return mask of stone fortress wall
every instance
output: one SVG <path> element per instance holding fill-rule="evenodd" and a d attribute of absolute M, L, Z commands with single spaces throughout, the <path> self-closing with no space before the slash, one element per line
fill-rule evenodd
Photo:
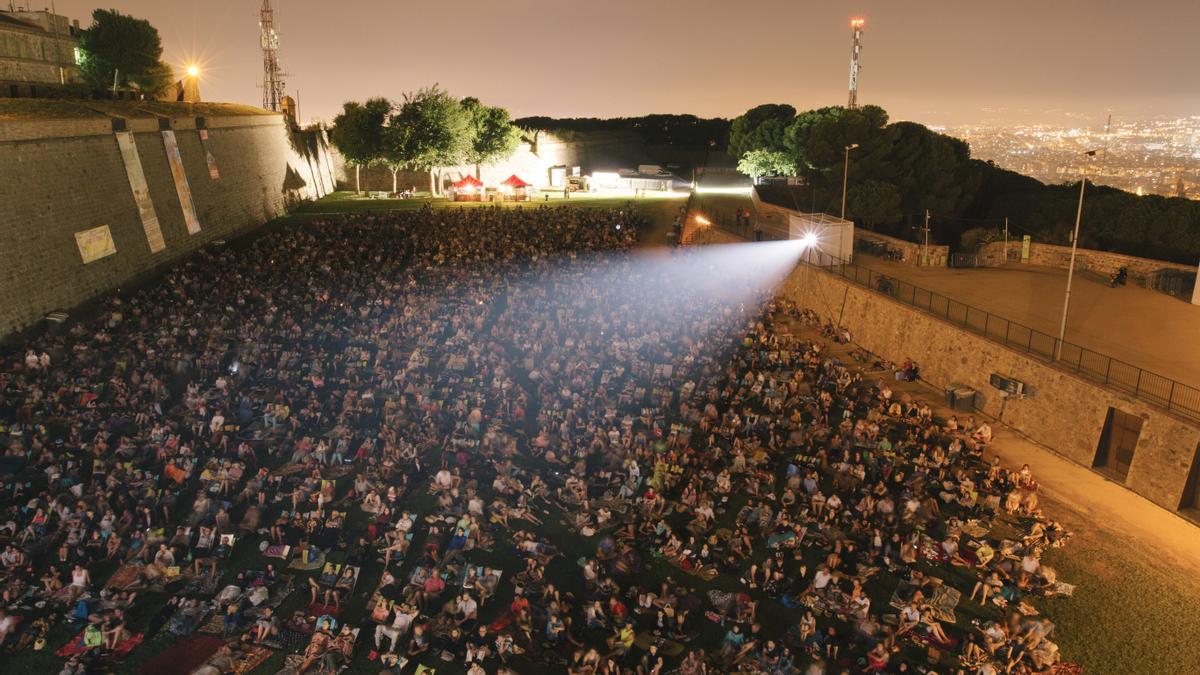
<path fill-rule="evenodd" d="M 1200 472 L 1200 425 L 1171 414 L 1157 406 L 1107 388 L 975 334 L 840 277 L 800 265 L 782 285 L 781 294 L 831 320 L 840 322 L 851 331 L 854 343 L 897 364 L 910 357 L 921 366 L 921 378 L 939 389 L 961 384 L 976 390 L 975 407 L 1085 467 L 1093 467 L 1110 408 L 1143 419 L 1131 465 L 1123 481 L 1124 486 L 1171 511 L 1194 506 L 1197 476 Z M 988 382 L 992 373 L 1024 382 L 1028 390 L 1025 398 L 1005 398 Z"/>
<path fill-rule="evenodd" d="M 192 252 L 211 242 L 244 233 L 286 212 L 291 204 L 325 195 L 333 189 L 339 161 L 320 132 L 292 132 L 282 115 L 238 107 L 150 104 L 144 109 L 109 110 L 80 105 L 59 119 L 45 116 L 0 118 L 0 337 L 35 323 L 50 311 L 69 309 Z M 145 228 L 116 132 L 122 128 L 132 133 L 149 200 L 158 221 L 163 247 L 155 252 L 155 238 Z M 164 129 L 173 130 L 194 209 L 199 230 L 190 234 L 176 180 L 172 172 Z M 90 237 L 91 250 L 108 254 L 87 263 L 78 235 Z M 102 226 L 107 226 L 113 252 L 108 253 Z M 220 178 L 210 171 L 209 152 Z M 207 152 L 201 140 L 202 127 L 207 136 Z"/>

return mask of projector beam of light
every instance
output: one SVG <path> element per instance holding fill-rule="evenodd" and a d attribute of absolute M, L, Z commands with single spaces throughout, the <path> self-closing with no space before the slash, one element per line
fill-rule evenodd
<path fill-rule="evenodd" d="M 585 316 L 584 322 L 559 325 L 553 317 L 543 330 L 566 331 L 573 335 L 600 335 L 595 350 L 651 350 L 670 353 L 669 362 L 682 369 L 702 357 L 720 355 L 741 342 L 749 325 L 760 318 L 762 308 L 803 256 L 804 244 L 800 239 L 668 249 L 641 250 L 630 253 L 601 253 L 566 255 L 542 261 L 515 279 L 508 302 L 513 306 L 538 306 L 545 317 Z"/>

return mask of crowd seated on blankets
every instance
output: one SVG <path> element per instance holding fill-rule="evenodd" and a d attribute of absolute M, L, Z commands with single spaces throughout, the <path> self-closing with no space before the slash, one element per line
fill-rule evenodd
<path fill-rule="evenodd" d="M 250 672 L 281 652 L 286 673 L 334 673 L 363 659 L 391 673 L 449 663 L 475 674 L 543 668 L 576 674 L 910 672 L 921 667 L 986 675 L 1062 671 L 1053 624 L 1040 613 L 1072 590 L 1042 558 L 1070 535 L 1042 512 L 1031 467 L 1011 470 L 987 455 L 993 433 L 986 421 L 942 416 L 900 382 L 918 380 L 918 368 L 832 354 L 850 334 L 756 287 L 731 300 L 739 271 L 713 268 L 703 281 L 682 283 L 631 250 L 642 219 L 632 205 L 624 209 L 476 208 L 343 216 L 280 229 L 241 245 L 206 249 L 167 271 L 156 283 L 101 300 L 94 315 L 1 352 L 0 642 L 5 650 L 50 645 L 71 675 L 111 667 L 135 650 L 185 649 L 197 635 L 221 638 L 193 667 L 204 673 Z"/>

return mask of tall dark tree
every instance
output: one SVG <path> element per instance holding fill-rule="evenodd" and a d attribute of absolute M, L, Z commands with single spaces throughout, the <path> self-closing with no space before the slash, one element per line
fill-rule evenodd
<path fill-rule="evenodd" d="M 859 219 L 870 229 L 879 225 L 896 221 L 902 216 L 902 201 L 900 191 L 890 182 L 873 179 L 866 179 L 848 187 L 849 215 Z"/>
<path fill-rule="evenodd" d="M 734 119 L 730 127 L 728 146 L 728 152 L 731 156 L 740 160 L 748 152 L 758 150 L 780 152 L 785 150 L 786 131 L 796 114 L 795 108 L 786 104 L 764 104 L 752 108 L 742 115 Z"/>
<path fill-rule="evenodd" d="M 355 167 L 356 191 L 361 193 L 361 168 L 383 161 L 386 151 L 384 126 L 393 105 L 385 98 L 372 98 L 363 103 L 349 102 L 344 104 L 342 113 L 335 117 L 330 133 L 330 140 L 339 151 L 348 164 Z"/>
<path fill-rule="evenodd" d="M 81 70 L 91 86 L 98 90 L 109 90 L 115 81 L 119 88 L 136 88 L 149 96 L 155 96 L 166 90 L 172 83 L 174 76 L 170 66 L 161 61 L 162 45 L 158 31 L 149 22 L 113 10 L 96 9 L 93 13 L 93 24 L 80 34 Z"/>

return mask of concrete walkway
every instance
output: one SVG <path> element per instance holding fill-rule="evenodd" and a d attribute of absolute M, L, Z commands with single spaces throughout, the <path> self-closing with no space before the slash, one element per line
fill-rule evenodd
<path fill-rule="evenodd" d="M 1066 341 L 1194 387 L 1200 387 L 1200 339 L 1200 307 L 1157 291 L 1136 287 L 1109 288 L 1107 280 L 1091 273 L 1075 275 L 1068 319 Z M 970 269 L 920 268 L 857 254 L 856 263 L 1032 328 L 1052 336 L 1059 332 L 1067 274 L 1064 270 L 1011 263 L 1003 267 Z"/>

